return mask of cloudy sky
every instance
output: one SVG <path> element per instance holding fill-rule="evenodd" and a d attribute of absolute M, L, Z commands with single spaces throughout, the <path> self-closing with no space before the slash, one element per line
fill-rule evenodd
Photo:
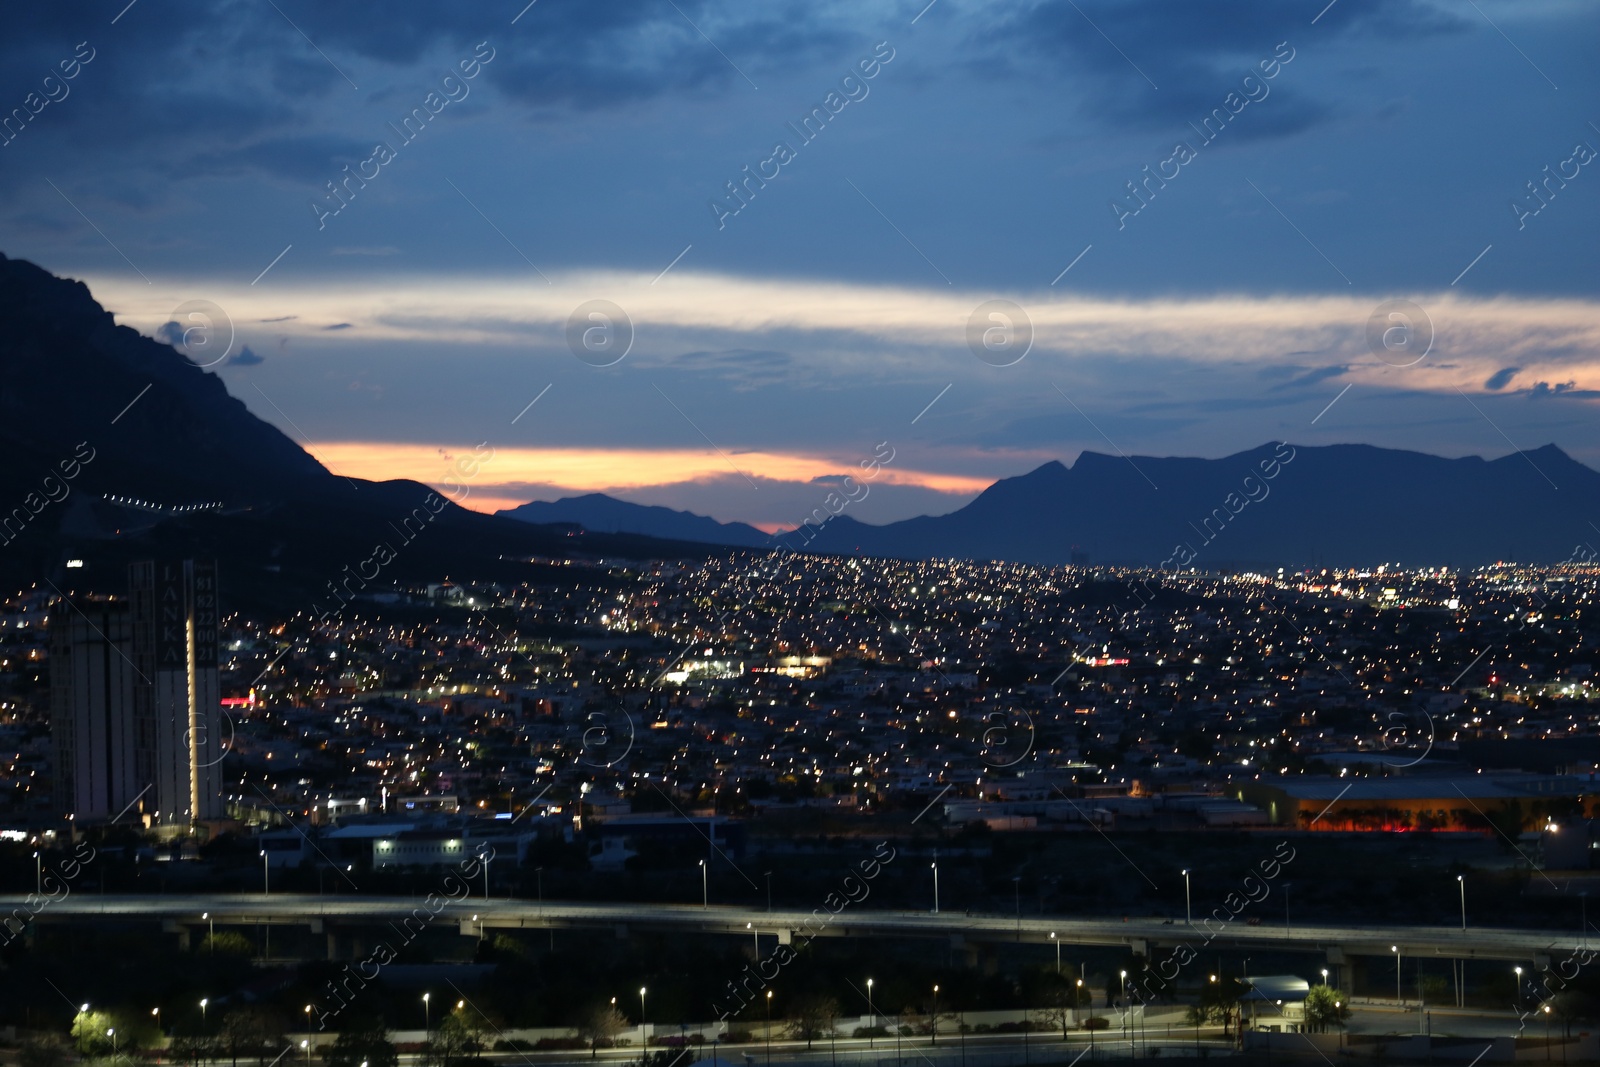
<path fill-rule="evenodd" d="M 708 0 L 440 1 L 117 0 L 19 7 L 0 39 L 0 250 L 85 281 L 122 322 L 183 346 L 249 406 L 343 474 L 443 482 L 450 456 L 491 447 L 466 503 L 483 509 L 592 490 L 780 528 L 812 512 L 831 480 L 889 443 L 895 453 L 854 515 L 873 522 L 956 508 L 992 480 L 1090 451 L 1218 456 L 1273 440 L 1370 443 L 1454 455 L 1498 455 L 1551 442 L 1600 466 L 1600 270 L 1600 8 L 1578 0 L 1006 0 L 731 2 Z"/>

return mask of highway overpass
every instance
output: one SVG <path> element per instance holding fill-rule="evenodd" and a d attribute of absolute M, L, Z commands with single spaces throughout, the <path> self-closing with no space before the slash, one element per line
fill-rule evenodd
<path fill-rule="evenodd" d="M 506 930 L 613 930 L 619 938 L 643 931 L 757 936 L 765 943 L 801 944 L 816 937 L 938 938 L 958 947 L 1013 942 L 1045 945 L 1119 947 L 1154 958 L 1185 945 L 1192 950 L 1321 953 L 1336 967 L 1351 957 L 1428 957 L 1532 964 L 1536 970 L 1590 948 L 1589 942 L 1574 934 L 1542 930 L 1365 924 L 1340 926 L 1249 922 L 1248 909 L 1229 922 L 1175 920 L 983 915 L 876 910 L 847 902 L 835 913 L 824 907 L 809 912 L 712 905 L 547 902 L 438 896 L 428 898 L 285 894 L 99 895 L 79 890 L 57 900 L 0 896 L 0 919 L 16 932 L 21 924 L 156 923 L 186 943 L 213 927 L 299 926 L 329 935 L 329 954 L 335 956 L 335 932 L 375 926 L 452 930 L 474 938 Z"/>

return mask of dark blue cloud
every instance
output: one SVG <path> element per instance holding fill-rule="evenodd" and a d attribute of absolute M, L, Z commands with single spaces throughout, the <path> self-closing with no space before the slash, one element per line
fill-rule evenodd
<path fill-rule="evenodd" d="M 1031 75 L 1041 70 L 1072 78 L 1085 86 L 1077 104 L 1084 116 L 1115 129 L 1169 130 L 1178 136 L 1221 105 L 1229 91 L 1239 91 L 1245 75 L 1258 74 L 1257 63 L 1273 58 L 1275 46 L 1286 41 L 1295 57 L 1314 40 L 1324 48 L 1329 35 L 1421 39 L 1458 30 L 1465 24 L 1417 0 L 1342 0 L 1319 21 L 1320 33 L 1309 28 L 1310 15 L 1300 5 L 1271 0 L 1192 0 L 1174 5 L 1112 0 L 1044 0 L 1000 20 L 982 35 L 990 46 L 1013 55 L 1002 69 Z M 1291 65 L 1279 68 L 1264 97 L 1250 107 L 1249 121 L 1230 125 L 1225 143 L 1286 136 L 1313 127 L 1334 112 L 1293 81 Z M 1019 50 L 1031 63 L 1014 58 Z"/>
<path fill-rule="evenodd" d="M 1520 372 L 1521 367 L 1507 367 L 1498 371 L 1485 381 L 1484 388 L 1491 391 L 1499 391 L 1509 384 L 1516 374 Z"/>

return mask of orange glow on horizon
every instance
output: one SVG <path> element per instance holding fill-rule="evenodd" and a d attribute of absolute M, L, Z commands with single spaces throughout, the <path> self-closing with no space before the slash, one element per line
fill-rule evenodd
<path fill-rule="evenodd" d="M 819 477 L 852 474 L 861 482 L 915 486 L 952 495 L 977 494 L 995 479 L 908 469 L 888 463 L 869 479 L 856 461 L 817 456 L 756 451 L 732 453 L 726 458 L 711 451 L 662 449 L 496 448 L 484 451 L 472 474 L 458 473 L 456 463 L 473 461 L 473 447 L 389 442 L 312 442 L 307 450 L 336 474 L 373 480 L 408 479 L 430 485 L 462 506 L 487 513 L 528 502 L 525 497 L 508 494 L 515 485 L 551 486 L 563 495 L 597 492 L 612 494 L 632 490 L 739 477 L 803 483 Z M 760 528 L 786 529 L 788 524 L 761 523 Z"/>

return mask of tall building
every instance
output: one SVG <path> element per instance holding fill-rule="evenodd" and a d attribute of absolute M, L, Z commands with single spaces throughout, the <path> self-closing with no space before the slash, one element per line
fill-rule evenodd
<path fill-rule="evenodd" d="M 49 625 L 52 739 L 55 752 L 55 795 L 57 809 L 82 821 L 114 818 L 139 799 L 147 780 L 140 771 L 133 709 L 136 674 L 131 655 L 131 621 L 127 602 L 85 598 L 72 603 L 61 601 L 53 607 Z"/>
<path fill-rule="evenodd" d="M 137 808 L 153 825 L 180 826 L 223 816 L 221 763 L 228 746 L 221 722 L 217 658 L 218 613 L 215 564 L 209 561 L 153 561 L 131 565 L 129 600 L 59 605 L 52 619 L 52 717 L 58 757 L 58 806 L 81 821 L 115 817 L 137 799 Z"/>

